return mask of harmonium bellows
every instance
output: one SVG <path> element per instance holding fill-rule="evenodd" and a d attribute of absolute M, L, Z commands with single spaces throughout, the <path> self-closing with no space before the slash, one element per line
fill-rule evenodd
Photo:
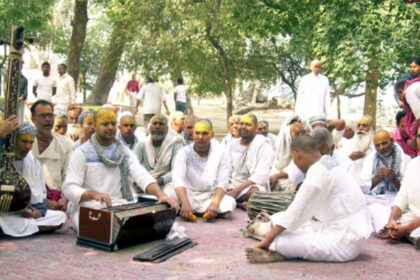
<path fill-rule="evenodd" d="M 85 207 L 80 207 L 79 216 L 79 231 L 77 239 L 77 244 L 96 248 L 108 251 L 114 251 L 126 247 L 165 237 L 172 227 L 177 212 L 167 204 L 156 204 L 153 202 L 141 202 L 100 209 L 96 209 Z"/>

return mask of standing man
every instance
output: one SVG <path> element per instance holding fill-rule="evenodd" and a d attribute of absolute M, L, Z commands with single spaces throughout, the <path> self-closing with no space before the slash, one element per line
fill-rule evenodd
<path fill-rule="evenodd" d="M 78 148 L 72 155 L 69 163 L 69 167 L 63 189 L 64 194 L 69 198 L 69 214 L 72 221 L 72 225 L 74 229 L 78 230 L 79 211 L 79 206 L 86 206 L 94 208 L 101 208 L 105 206 L 112 206 L 113 203 L 124 203 L 136 201 L 136 198 L 130 187 L 130 180 L 134 181 L 142 190 L 156 196 L 159 202 L 165 202 L 179 210 L 179 205 L 165 195 L 156 183 L 156 182 L 139 163 L 134 154 L 117 139 L 115 138 L 117 130 L 117 116 L 113 111 L 106 109 L 101 109 L 95 113 L 94 121 L 96 125 L 96 133 L 92 136 L 90 140 Z"/>
<path fill-rule="evenodd" d="M 174 91 L 175 109 L 176 111 L 180 111 L 186 114 L 187 104 L 187 87 L 185 86 L 182 78 L 178 78 L 177 81 L 178 84 L 175 86 Z"/>
<path fill-rule="evenodd" d="M 298 90 L 295 107 L 295 114 L 304 119 L 304 120 L 308 120 L 311 116 L 322 115 L 327 116 L 330 110 L 330 93 L 329 82 L 328 78 L 320 73 L 321 67 L 322 64 L 320 60 L 316 59 L 311 62 L 311 70 L 312 72 L 302 77 Z"/>
<path fill-rule="evenodd" d="M 32 149 L 33 156 L 40 162 L 45 179 L 45 181 L 49 188 L 47 195 L 47 208 L 55 210 L 61 210 L 65 211 L 67 202 L 66 198 L 61 195 L 61 190 L 66 173 L 69 157 L 73 150 L 71 140 L 64 136 L 52 131 L 54 122 L 54 116 L 53 105 L 49 102 L 45 100 L 38 100 L 31 106 L 32 121 L 37 129 L 35 140 Z"/>
<path fill-rule="evenodd" d="M 163 89 L 156 85 L 151 77 L 147 77 L 146 81 L 148 82 L 143 86 L 137 96 L 137 101 L 135 111 L 136 115 L 138 111 L 138 107 L 142 102 L 143 106 L 143 118 L 146 130 L 149 122 L 153 116 L 160 113 L 162 104 L 162 102 L 166 110 L 166 113 L 169 117 L 170 112 L 166 103 L 166 98 Z"/>
<path fill-rule="evenodd" d="M 37 100 L 41 99 L 46 100 L 50 102 L 52 102 L 52 96 L 56 95 L 57 85 L 56 81 L 50 74 L 50 64 L 47 62 L 43 62 L 42 65 L 42 75 L 36 78 L 34 82 L 33 89 L 33 93 Z"/>
<path fill-rule="evenodd" d="M 126 96 L 130 97 L 129 98 L 129 105 L 131 113 L 133 109 L 136 105 L 136 99 L 137 95 L 139 92 L 139 84 L 137 80 L 136 79 L 136 75 L 134 74 L 133 73 L 132 78 L 127 84 L 125 90 Z"/>
<path fill-rule="evenodd" d="M 57 92 L 55 96 L 55 105 L 54 110 L 55 108 L 56 113 L 66 113 L 69 105 L 75 103 L 76 97 L 75 83 L 73 79 L 67 72 L 67 68 L 66 64 L 59 64 L 58 69 L 59 77 L 57 83 Z"/>

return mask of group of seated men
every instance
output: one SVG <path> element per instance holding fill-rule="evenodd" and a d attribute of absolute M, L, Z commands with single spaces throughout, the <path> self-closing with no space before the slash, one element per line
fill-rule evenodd
<path fill-rule="evenodd" d="M 181 218 L 192 221 L 198 216 L 209 219 L 230 217 L 236 206 L 246 208 L 252 193 L 276 191 L 296 194 L 288 209 L 271 216 L 272 228 L 255 248 L 246 248 L 246 254 L 251 262 L 268 262 L 298 257 L 312 260 L 335 261 L 350 261 L 358 256 L 364 242 L 370 235 L 373 227 L 381 237 L 396 240 L 406 237 L 418 245 L 420 218 L 420 201 L 414 196 L 419 185 L 413 174 L 420 163 L 419 157 L 411 159 L 399 145 L 404 137 L 404 128 L 400 128 L 401 115 L 397 116 L 397 132 L 390 133 L 383 129 L 375 130 L 372 118 L 365 116 L 359 119 L 356 124 L 342 120 L 327 121 L 323 116 L 312 116 L 307 122 L 294 115 L 285 120 L 277 137 L 269 133 L 269 124 L 250 113 L 243 116 L 232 116 L 228 121 L 228 133 L 221 143 L 214 139 L 214 130 L 211 120 L 176 113 L 170 123 L 165 116 L 157 114 L 150 119 L 147 136 L 136 134 L 136 117 L 123 111 L 118 118 L 114 108 L 102 108 L 98 110 L 80 110 L 74 123 L 80 127 L 81 135 L 69 137 L 54 132 L 54 107 L 50 102 L 41 99 L 31 106 L 32 123 L 19 123 L 14 116 L 6 119 L 0 127 L 1 146 L 6 136 L 16 130 L 17 139 L 15 164 L 29 184 L 33 193 L 30 207 L 19 214 L 0 216 L 0 226 L 3 233 L 12 236 L 25 236 L 40 231 L 58 228 L 70 218 L 72 227 L 78 231 L 79 206 L 98 208 L 137 201 L 137 196 L 152 196 L 159 202 L 165 202 L 179 211 Z M 416 144 L 420 147 L 420 131 L 418 131 Z"/>

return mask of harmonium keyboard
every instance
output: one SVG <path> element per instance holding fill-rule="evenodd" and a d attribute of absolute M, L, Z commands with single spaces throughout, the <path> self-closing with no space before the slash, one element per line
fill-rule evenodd
<path fill-rule="evenodd" d="M 80 207 L 79 215 L 79 231 L 77 239 L 77 244 L 96 248 L 108 251 L 114 251 L 119 249 L 157 239 L 164 238 L 170 230 L 175 219 L 176 211 L 167 204 L 157 204 L 153 202 L 143 202 L 139 203 L 128 204 L 100 209 L 96 209 L 85 207 Z"/>

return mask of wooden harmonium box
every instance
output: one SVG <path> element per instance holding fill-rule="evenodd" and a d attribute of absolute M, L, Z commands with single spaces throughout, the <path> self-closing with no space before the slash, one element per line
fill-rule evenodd
<path fill-rule="evenodd" d="M 76 244 L 88 246 L 108 251 L 114 251 L 126 247 L 146 242 L 151 240 L 164 238 L 170 230 L 175 219 L 176 211 L 167 204 L 156 204 L 153 202 L 143 202 L 98 209 L 94 209 L 86 207 L 80 207 L 79 226 L 79 232 Z"/>

